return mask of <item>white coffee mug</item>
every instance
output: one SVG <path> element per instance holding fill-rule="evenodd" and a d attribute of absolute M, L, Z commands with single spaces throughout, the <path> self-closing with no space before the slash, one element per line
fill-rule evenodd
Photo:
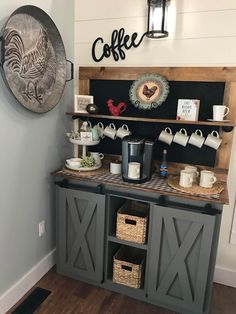
<path fill-rule="evenodd" d="M 185 147 L 187 145 L 189 137 L 187 134 L 187 131 L 183 128 L 182 128 L 174 135 L 173 142 L 174 142 Z"/>
<path fill-rule="evenodd" d="M 121 167 L 122 169 L 121 164 L 122 166 L 121 162 L 111 162 L 110 165 L 110 172 L 113 174 L 121 174 Z"/>
<path fill-rule="evenodd" d="M 104 126 L 102 122 L 98 122 L 96 126 L 95 126 L 98 131 L 98 134 L 100 138 L 104 138 L 105 137 L 104 132 Z"/>
<path fill-rule="evenodd" d="M 99 133 L 97 128 L 96 127 L 92 127 L 94 128 L 91 128 L 92 136 L 93 141 L 98 141 L 99 139 Z"/>
<path fill-rule="evenodd" d="M 186 170 L 192 173 L 193 182 L 196 182 L 198 175 L 199 177 L 199 171 L 198 173 L 197 167 L 193 166 L 188 166 L 190 165 L 186 166 L 185 165 L 185 170 Z"/>
<path fill-rule="evenodd" d="M 186 188 L 192 187 L 193 180 L 192 173 L 192 172 L 184 169 L 180 171 L 180 178 L 179 185 Z"/>
<path fill-rule="evenodd" d="M 203 137 L 203 134 L 201 130 L 199 129 L 197 130 L 193 133 L 191 135 L 188 143 L 199 148 L 201 148 L 205 140 L 205 137 Z"/>
<path fill-rule="evenodd" d="M 228 115 L 229 111 L 229 108 L 223 105 L 213 105 L 213 120 L 218 121 L 223 121 L 225 116 Z"/>
<path fill-rule="evenodd" d="M 128 165 L 128 178 L 135 179 L 139 179 L 140 177 L 140 172 L 141 164 L 137 162 L 129 162 Z"/>
<path fill-rule="evenodd" d="M 104 154 L 97 152 L 90 152 L 91 157 L 93 157 L 97 166 L 101 165 L 101 161 L 104 157 Z"/>
<path fill-rule="evenodd" d="M 212 131 L 210 135 L 209 133 L 204 143 L 204 145 L 208 146 L 216 150 L 218 149 L 222 141 L 222 139 L 220 137 L 218 132 L 214 130 L 215 131 Z"/>
<path fill-rule="evenodd" d="M 81 126 L 80 129 L 86 132 L 89 132 L 91 130 L 92 126 L 91 122 L 89 121 L 84 121 Z"/>
<path fill-rule="evenodd" d="M 115 125 L 112 123 L 110 123 L 109 126 L 107 126 L 104 130 L 104 135 L 114 140 L 116 137 L 116 131 L 117 133 Z"/>
<path fill-rule="evenodd" d="M 218 179 L 214 176 L 214 172 L 206 170 L 202 170 L 201 173 L 200 177 L 200 181 L 199 185 L 202 187 L 207 188 L 211 188 L 213 185 L 217 180 Z"/>
<path fill-rule="evenodd" d="M 173 140 L 174 135 L 172 134 L 172 130 L 168 127 L 166 127 L 160 134 L 158 140 L 163 142 L 169 145 L 171 145 L 171 144 Z"/>
<path fill-rule="evenodd" d="M 128 126 L 125 124 L 123 124 L 122 127 L 120 127 L 117 131 L 116 136 L 122 139 L 126 136 L 129 136 L 131 133 L 129 130 Z"/>

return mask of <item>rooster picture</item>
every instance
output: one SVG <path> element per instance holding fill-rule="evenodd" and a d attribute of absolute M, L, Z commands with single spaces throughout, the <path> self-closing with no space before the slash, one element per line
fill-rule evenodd
<path fill-rule="evenodd" d="M 157 86 L 152 86 L 151 88 L 147 88 L 149 87 L 145 84 L 143 88 L 143 95 L 144 95 L 149 99 L 154 95 L 157 90 Z"/>
<path fill-rule="evenodd" d="M 5 61 L 4 66 L 9 70 L 18 74 L 18 75 L 23 81 L 25 85 L 25 90 L 20 92 L 26 96 L 28 101 L 37 101 L 40 105 L 43 100 L 43 88 L 39 89 L 39 84 L 42 80 L 46 72 L 51 69 L 51 76 L 55 77 L 55 70 L 52 65 L 49 61 L 49 40 L 46 32 L 41 28 L 40 28 L 38 37 L 36 38 L 34 43 L 32 43 L 30 48 L 26 49 L 23 41 L 18 31 L 12 28 L 6 28 L 4 35 L 5 47 Z"/>

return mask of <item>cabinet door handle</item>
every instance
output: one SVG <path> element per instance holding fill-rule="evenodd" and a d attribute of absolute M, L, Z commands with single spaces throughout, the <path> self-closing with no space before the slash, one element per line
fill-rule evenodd
<path fill-rule="evenodd" d="M 125 219 L 125 223 L 128 224 L 135 225 L 138 223 L 134 220 L 128 219 Z"/>
<path fill-rule="evenodd" d="M 124 265 L 121 265 L 121 268 L 128 271 L 132 271 L 132 267 Z"/>
<path fill-rule="evenodd" d="M 5 41 L 3 36 L 1 36 L 0 39 L 1 46 L 0 49 L 0 67 L 3 67 L 5 60 Z"/>

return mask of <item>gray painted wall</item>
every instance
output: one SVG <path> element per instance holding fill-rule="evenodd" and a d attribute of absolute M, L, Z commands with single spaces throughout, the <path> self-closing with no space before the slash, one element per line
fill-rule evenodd
<path fill-rule="evenodd" d="M 50 173 L 62 165 L 66 157 L 71 156 L 73 147 L 66 141 L 65 132 L 72 127 L 70 118 L 66 117 L 64 112 L 73 108 L 74 82 L 67 84 L 64 94 L 59 104 L 51 111 L 45 114 L 36 114 L 29 111 L 15 101 L 0 77 L 0 176 L 1 180 L 0 199 L 0 295 L 9 288 L 55 247 L 55 215 L 53 205 L 53 180 Z M 33 1 L 11 0 L 0 0 L 0 29 L 4 24 L 7 18 L 17 7 L 27 4 L 32 4 L 42 8 L 52 17 L 63 37 L 68 59 L 73 60 L 74 0 L 38 0 Z M 46 220 L 46 234 L 42 238 L 38 238 L 38 223 L 42 220 Z"/>

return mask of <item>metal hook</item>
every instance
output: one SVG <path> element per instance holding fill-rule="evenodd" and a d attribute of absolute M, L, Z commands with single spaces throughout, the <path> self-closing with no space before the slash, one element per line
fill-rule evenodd
<path fill-rule="evenodd" d="M 1 36 L 0 39 L 1 46 L 0 49 L 0 65 L 2 68 L 5 61 L 5 41 L 3 36 Z"/>

